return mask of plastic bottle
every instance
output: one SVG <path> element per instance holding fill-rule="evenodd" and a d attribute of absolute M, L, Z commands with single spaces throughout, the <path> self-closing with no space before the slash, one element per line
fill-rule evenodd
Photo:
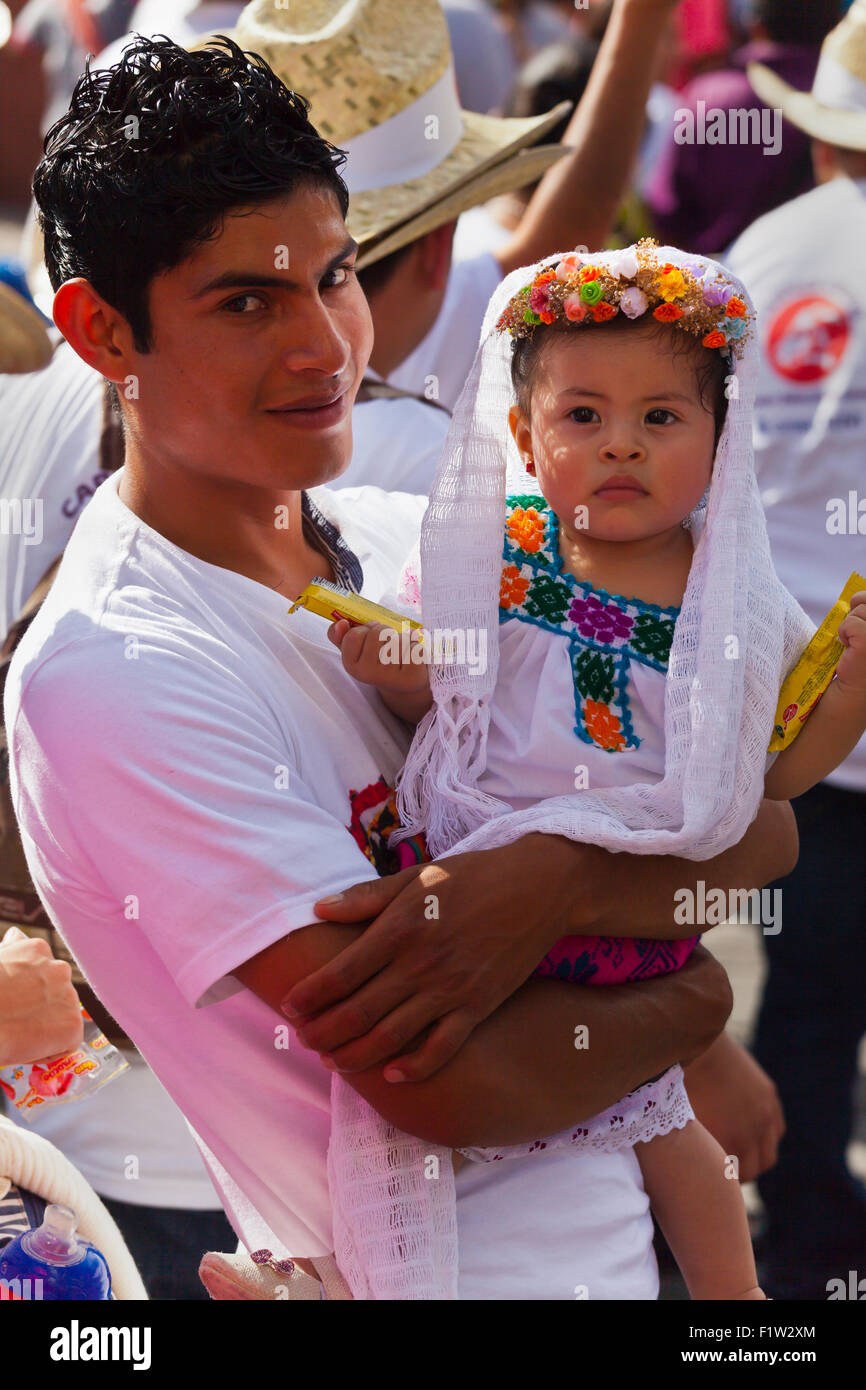
<path fill-rule="evenodd" d="M 16 1238 L 0 1251 L 0 1288 L 13 1298 L 43 1299 L 47 1301 L 108 1300 L 111 1292 L 110 1273 L 104 1255 L 91 1243 L 76 1236 L 77 1214 L 70 1206 L 55 1204 L 46 1206 L 42 1225 Z"/>

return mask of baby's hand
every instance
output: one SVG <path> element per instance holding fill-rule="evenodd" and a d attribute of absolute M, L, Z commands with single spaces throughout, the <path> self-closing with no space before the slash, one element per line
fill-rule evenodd
<path fill-rule="evenodd" d="M 328 630 L 328 637 L 340 650 L 344 668 L 349 675 L 360 682 L 372 685 L 383 693 L 412 695 L 429 689 L 429 676 L 421 645 L 422 631 L 412 628 L 399 633 L 379 623 L 355 625 L 343 619 L 334 622 Z"/>
<path fill-rule="evenodd" d="M 859 698 L 866 698 L 866 590 L 855 592 L 851 599 L 850 610 L 838 629 L 838 637 L 845 647 L 836 669 L 835 681 L 840 690 Z"/>

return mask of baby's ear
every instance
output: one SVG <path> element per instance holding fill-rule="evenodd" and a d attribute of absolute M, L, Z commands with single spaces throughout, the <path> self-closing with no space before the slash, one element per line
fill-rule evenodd
<path fill-rule="evenodd" d="M 531 459 L 532 453 L 531 429 L 529 420 L 519 405 L 515 404 L 510 407 L 508 419 L 510 429 L 519 453 L 524 461 L 527 457 Z"/>

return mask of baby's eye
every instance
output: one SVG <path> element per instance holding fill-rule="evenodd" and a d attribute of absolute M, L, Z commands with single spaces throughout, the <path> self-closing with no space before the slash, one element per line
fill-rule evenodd
<path fill-rule="evenodd" d="M 232 306 L 236 306 L 250 300 L 257 300 L 260 304 L 264 304 L 264 300 L 261 295 L 251 292 L 247 292 L 225 303 L 222 307 L 235 316 L 243 316 L 243 310 L 239 313 L 235 313 Z"/>
<path fill-rule="evenodd" d="M 579 424 L 585 424 L 592 423 L 594 419 L 598 419 L 597 413 L 592 407 L 582 406 L 573 409 L 569 414 L 574 421 Z"/>
<path fill-rule="evenodd" d="M 648 423 L 652 425 L 664 425 L 676 420 L 677 418 L 673 411 L 662 408 L 658 408 L 648 412 L 646 418 Z"/>

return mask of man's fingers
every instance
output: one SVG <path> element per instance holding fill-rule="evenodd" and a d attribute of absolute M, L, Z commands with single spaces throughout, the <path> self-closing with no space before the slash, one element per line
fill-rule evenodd
<path fill-rule="evenodd" d="M 395 874 L 358 883 L 338 894 L 318 900 L 314 905 L 316 915 L 324 920 L 352 924 L 371 920 L 380 914 L 396 899 L 411 880 L 421 872 L 423 865 L 414 865 Z"/>
<path fill-rule="evenodd" d="M 408 1000 L 389 1013 L 368 1032 L 342 1047 L 327 1050 L 324 1059 L 333 1063 L 338 1070 L 345 1072 L 363 1071 L 390 1062 L 403 1052 L 417 1044 L 431 1024 L 436 1022 L 445 1006 L 414 998 Z"/>
<path fill-rule="evenodd" d="M 470 1035 L 477 1022 L 463 1011 L 455 1011 L 444 1018 L 434 1027 L 429 1036 L 421 1046 L 413 1052 L 393 1059 L 384 1070 L 385 1080 L 416 1082 L 425 1080 L 436 1073 L 454 1057 Z"/>
<path fill-rule="evenodd" d="M 334 1055 L 337 1049 L 342 1049 L 371 1033 L 375 1027 L 407 1002 L 407 987 L 394 972 L 385 970 L 350 995 L 314 1018 L 303 1021 L 297 1031 L 302 1045 L 318 1052 Z M 397 1039 L 390 1053 L 384 1053 L 385 1057 L 393 1055 L 394 1047 L 399 1047 L 412 1040 L 431 1019 L 429 1014 L 413 1030 Z M 369 1060 L 353 1068 L 359 1069 L 375 1063 Z M 341 1062 L 340 1055 L 334 1059 Z"/>

